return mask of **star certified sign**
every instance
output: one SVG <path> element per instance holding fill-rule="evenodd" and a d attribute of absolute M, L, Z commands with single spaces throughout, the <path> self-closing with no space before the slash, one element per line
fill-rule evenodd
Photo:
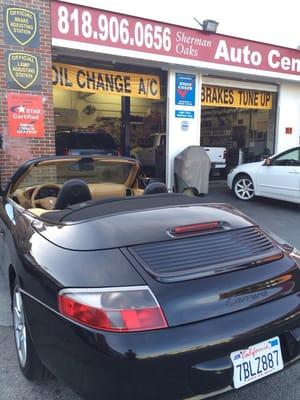
<path fill-rule="evenodd" d="M 39 138 L 44 137 L 44 111 L 43 107 L 42 96 L 23 93 L 8 93 L 7 99 L 8 107 L 8 118 L 9 136 L 28 138 Z"/>
<path fill-rule="evenodd" d="M 195 83 L 196 79 L 195 75 L 176 73 L 176 86 L 175 103 L 176 105 L 187 106 L 195 106 Z"/>
<path fill-rule="evenodd" d="M 39 56 L 35 56 L 31 54 L 22 52 L 11 52 L 7 51 L 6 54 L 6 64 L 7 86 L 10 89 L 38 91 L 41 89 L 40 64 Z"/>
<path fill-rule="evenodd" d="M 25 46 L 32 48 L 37 48 L 40 44 L 40 38 L 38 26 L 39 26 L 39 15 L 37 11 L 33 11 L 26 8 L 15 7 L 6 5 L 4 8 L 4 38 L 6 44 Z"/>

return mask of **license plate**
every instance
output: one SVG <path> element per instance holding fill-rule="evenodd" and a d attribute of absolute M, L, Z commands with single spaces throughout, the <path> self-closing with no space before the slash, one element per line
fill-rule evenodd
<path fill-rule="evenodd" d="M 234 366 L 234 373 L 233 378 L 234 388 L 239 388 L 253 382 L 272 374 L 283 369 L 284 368 L 279 336 L 251 346 L 246 349 L 236 351 L 231 353 L 230 357 Z"/>

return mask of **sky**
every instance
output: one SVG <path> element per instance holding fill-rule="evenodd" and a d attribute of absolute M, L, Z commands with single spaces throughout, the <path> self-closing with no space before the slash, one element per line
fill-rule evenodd
<path fill-rule="evenodd" d="M 300 4 L 299 0 L 227 0 L 147 0 L 66 0 L 75 3 L 79 3 L 104 9 L 132 15 L 141 16 L 147 18 L 190 27 L 197 28 L 198 26 L 193 17 L 195 17 L 200 21 L 207 19 L 212 19 L 219 22 L 218 33 L 279 45 L 287 47 L 296 48 L 300 45 Z"/>

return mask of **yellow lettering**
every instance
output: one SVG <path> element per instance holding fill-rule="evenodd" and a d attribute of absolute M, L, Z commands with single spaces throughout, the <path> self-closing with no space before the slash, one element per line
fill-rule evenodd
<path fill-rule="evenodd" d="M 272 94 L 268 92 L 262 92 L 253 90 L 239 89 L 202 85 L 201 94 L 201 101 L 202 105 L 209 106 L 229 107 L 238 108 L 266 109 L 272 109 Z"/>
<path fill-rule="evenodd" d="M 52 81 L 53 85 L 58 85 L 62 86 L 64 90 L 70 90 L 97 93 L 97 92 L 121 96 L 127 96 L 141 98 L 160 99 L 160 77 L 155 75 L 149 75 L 116 71 L 103 70 L 92 68 L 84 68 L 72 65 L 53 63 L 53 76 Z M 23 63 L 27 60 L 22 59 Z"/>

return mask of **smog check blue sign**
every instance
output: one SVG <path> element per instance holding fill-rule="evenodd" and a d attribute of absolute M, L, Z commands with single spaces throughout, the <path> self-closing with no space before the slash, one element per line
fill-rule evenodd
<path fill-rule="evenodd" d="M 196 77 L 195 75 L 176 73 L 176 88 L 175 103 L 176 105 L 187 106 L 194 106 L 195 104 L 195 89 Z"/>

